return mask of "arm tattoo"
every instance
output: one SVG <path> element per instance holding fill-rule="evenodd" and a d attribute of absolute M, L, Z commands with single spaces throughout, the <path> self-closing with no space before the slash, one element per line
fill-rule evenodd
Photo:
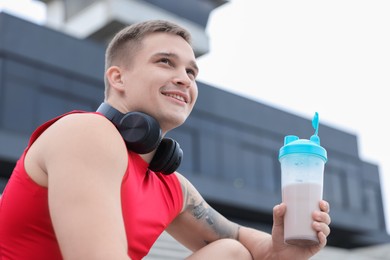
<path fill-rule="evenodd" d="M 238 240 L 239 225 L 232 222 L 227 219 L 218 212 L 208 205 L 207 203 L 193 186 L 192 184 L 188 182 L 185 178 L 180 175 L 183 192 L 184 200 L 183 211 L 185 211 L 197 221 L 208 234 L 204 237 L 208 237 L 213 240 L 224 238 L 230 238 Z M 212 241 L 203 241 L 207 244 Z"/>
<path fill-rule="evenodd" d="M 204 203 L 203 201 L 198 205 L 196 205 L 194 206 L 192 211 L 195 218 L 200 219 L 205 219 L 207 223 L 211 226 L 213 225 L 215 221 L 214 221 L 212 213 L 210 209 L 211 208 L 206 208 L 204 207 Z"/>
<path fill-rule="evenodd" d="M 219 238 L 229 238 L 238 239 L 238 226 L 225 219 L 225 218 L 212 208 L 209 206 L 202 200 L 199 204 L 195 205 L 195 202 L 192 207 L 192 214 L 197 220 L 202 221 L 208 225 Z"/>

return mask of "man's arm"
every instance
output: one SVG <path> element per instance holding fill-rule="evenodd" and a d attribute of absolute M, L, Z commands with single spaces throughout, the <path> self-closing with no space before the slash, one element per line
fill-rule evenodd
<path fill-rule="evenodd" d="M 186 178 L 179 174 L 177 174 L 182 186 L 184 197 L 183 211 L 170 225 L 167 230 L 175 239 L 194 252 L 215 241 L 222 238 L 238 239 L 239 225 L 230 221 L 215 210 L 207 203 L 195 188 Z"/>
<path fill-rule="evenodd" d="M 313 228 L 318 231 L 318 236 L 320 240 L 320 244 L 316 246 L 306 247 L 301 247 L 286 245 L 283 238 L 283 218 L 287 207 L 283 204 L 275 206 L 273 213 L 274 217 L 274 221 L 272 235 L 255 229 L 241 226 L 227 219 L 208 205 L 196 189 L 183 176 L 178 175 L 181 182 L 185 196 L 185 204 L 182 212 L 173 222 L 167 230 L 170 234 L 185 246 L 194 252 L 214 241 L 224 238 L 236 239 L 246 247 L 254 259 L 307 259 L 316 253 L 326 245 L 326 238 L 330 232 L 329 228 L 330 218 L 328 214 L 329 208 L 328 204 L 324 200 L 319 204 L 322 211 L 313 213 Z"/>
<path fill-rule="evenodd" d="M 65 259 L 129 259 L 127 255 L 127 243 L 121 209 L 120 186 L 127 164 L 127 155 L 125 146 L 121 137 L 117 134 L 113 125 L 107 120 L 101 116 L 89 114 L 74 114 L 61 119 L 54 124 L 41 135 L 32 148 L 39 152 L 35 153 L 41 169 L 48 175 L 48 186 L 49 208 L 55 232 L 63 255 Z"/>

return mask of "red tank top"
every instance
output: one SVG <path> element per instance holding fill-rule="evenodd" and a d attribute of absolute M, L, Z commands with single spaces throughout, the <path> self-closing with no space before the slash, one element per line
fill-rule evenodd
<path fill-rule="evenodd" d="M 18 161 L 0 200 L 0 260 L 11 259 L 15 260 L 38 259 L 48 259 L 53 260 L 62 258 L 52 225 L 49 213 L 47 188 L 37 185 L 27 174 L 24 168 L 24 160 L 26 152 L 33 142 L 51 125 L 66 114 L 47 122 L 41 126 L 32 134 L 29 144 Z M 176 174 L 166 175 L 148 170 L 148 165 L 139 155 L 128 151 L 128 166 L 123 178 L 121 189 L 122 208 L 128 244 L 128 255 L 134 260 L 141 259 L 146 255 L 157 238 L 180 212 L 183 204 L 182 190 Z M 76 113 L 84 111 L 73 111 L 69 113 Z"/>

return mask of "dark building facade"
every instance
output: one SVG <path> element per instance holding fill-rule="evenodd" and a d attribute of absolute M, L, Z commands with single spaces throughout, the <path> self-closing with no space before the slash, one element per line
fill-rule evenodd
<path fill-rule="evenodd" d="M 301 138 L 309 138 L 313 133 L 310 120 L 233 94 L 198 81 L 199 93 L 198 102 L 186 123 L 181 127 L 171 132 L 170 136 L 176 139 L 184 150 L 184 160 L 178 170 L 188 177 L 208 201 L 227 217 L 238 222 L 270 231 L 272 224 L 272 207 L 281 201 L 279 149 L 283 144 L 284 136 L 290 134 L 297 135 Z M 53 117 L 72 110 L 82 110 L 95 111 L 103 99 L 104 45 L 91 40 L 80 40 L 60 32 L 19 19 L 4 13 L 0 13 L 0 191 L 3 189 L 19 156 L 25 147 L 32 131 L 40 124 Z M 386 231 L 378 166 L 359 159 L 357 136 L 320 123 L 319 133 L 322 145 L 328 150 L 328 160 L 325 171 L 324 198 L 331 203 L 332 231 L 327 244 L 337 247 L 352 248 L 390 242 Z"/>

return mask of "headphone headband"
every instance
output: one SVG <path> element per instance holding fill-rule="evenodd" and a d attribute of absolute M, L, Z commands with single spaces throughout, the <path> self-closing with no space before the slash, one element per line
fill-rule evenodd
<path fill-rule="evenodd" d="M 121 119 L 123 118 L 124 114 L 122 113 L 118 110 L 111 106 L 107 103 L 103 102 L 98 108 L 96 112 L 98 112 L 102 114 L 108 119 L 116 124 L 119 124 Z"/>

